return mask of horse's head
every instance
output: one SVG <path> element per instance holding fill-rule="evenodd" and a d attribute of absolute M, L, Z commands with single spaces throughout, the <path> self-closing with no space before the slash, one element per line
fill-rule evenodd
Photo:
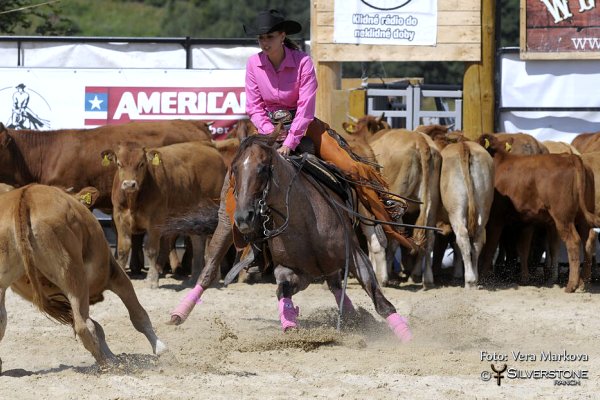
<path fill-rule="evenodd" d="M 261 211 L 264 211 L 266 197 L 270 188 L 273 165 L 273 159 L 278 156 L 273 146 L 279 134 L 279 128 L 269 136 L 256 135 L 246 138 L 242 143 L 231 165 L 232 183 L 234 187 L 234 194 L 236 205 L 234 216 L 234 221 L 239 231 L 244 235 L 248 235 L 258 231 L 261 227 Z"/>

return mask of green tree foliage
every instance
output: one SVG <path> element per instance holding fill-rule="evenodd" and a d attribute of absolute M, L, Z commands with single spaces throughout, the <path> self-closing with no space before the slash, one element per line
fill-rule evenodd
<path fill-rule="evenodd" d="M 283 11 L 287 17 L 296 20 L 302 24 L 303 32 L 299 35 L 307 39 L 310 34 L 310 0 L 289 1 L 281 0 L 277 1 L 257 0 L 243 2 L 238 0 L 196 0 L 192 1 L 168 0 L 166 17 L 163 23 L 164 32 L 166 36 L 186 36 L 202 38 L 237 38 L 246 37 L 243 28 L 243 24 L 251 24 L 257 11 L 273 8 Z"/>
<path fill-rule="evenodd" d="M 22 0 L 2 0 L 0 3 L 0 34 L 29 34 L 45 36 L 50 35 L 56 36 L 75 35 L 80 33 L 79 27 L 71 20 L 65 17 L 59 3 L 54 3 L 28 8 L 30 6 L 41 3 Z"/>

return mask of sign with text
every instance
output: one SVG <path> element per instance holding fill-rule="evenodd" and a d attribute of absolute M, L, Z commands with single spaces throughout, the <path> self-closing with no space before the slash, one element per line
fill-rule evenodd
<path fill-rule="evenodd" d="M 114 69 L 84 69 L 34 68 L 28 69 L 0 68 L 0 122 L 12 129 L 39 129 L 90 128 L 102 125 L 120 124 L 131 121 L 153 121 L 169 119 L 197 119 L 215 122 L 211 127 L 214 138 L 221 138 L 237 120 L 246 118 L 244 84 L 245 70 L 167 70 L 145 69 L 128 70 Z"/>
<path fill-rule="evenodd" d="M 435 45 L 437 34 L 437 0 L 335 0 L 334 11 L 334 27 L 333 38 L 335 43 L 391 45 L 408 45 L 412 46 L 421 45 Z"/>
<path fill-rule="evenodd" d="M 521 57 L 525 59 L 576 59 L 581 58 L 600 59 L 600 7 L 595 0 L 522 0 L 521 29 Z"/>

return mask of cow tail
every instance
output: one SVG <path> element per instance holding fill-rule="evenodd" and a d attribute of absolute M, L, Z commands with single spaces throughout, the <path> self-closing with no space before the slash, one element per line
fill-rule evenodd
<path fill-rule="evenodd" d="M 469 148 L 465 142 L 461 142 L 460 145 L 460 153 L 459 151 L 461 168 L 463 175 L 467 192 L 467 230 L 470 238 L 474 237 L 477 227 L 477 211 L 474 196 L 474 189 L 471 172 L 470 171 L 470 160 L 471 154 Z"/>
<path fill-rule="evenodd" d="M 585 201 L 586 197 L 587 187 L 586 170 L 585 166 L 582 160 L 579 156 L 572 156 L 575 161 L 575 168 L 577 176 L 577 184 L 579 193 L 577 193 L 579 201 L 579 205 L 583 215 L 588 224 L 592 225 L 594 227 L 600 227 L 600 217 L 597 216 L 589 210 Z M 591 182 L 593 185 L 593 180 Z"/>
<path fill-rule="evenodd" d="M 63 295 L 59 295 L 50 297 L 44 292 L 43 287 L 42 280 L 48 279 L 41 275 L 35 265 L 33 244 L 35 240 L 31 225 L 31 212 L 28 203 L 28 191 L 26 189 L 21 192 L 21 198 L 19 199 L 17 212 L 14 216 L 15 236 L 15 241 L 17 249 L 21 256 L 28 282 L 31 286 L 32 297 L 32 301 L 35 306 L 39 308 L 41 312 L 64 324 L 73 326 L 73 319 L 71 307 L 67 298 Z M 47 257 L 53 257 L 51 254 Z"/>
<path fill-rule="evenodd" d="M 419 207 L 419 215 L 415 224 L 423 226 L 427 225 L 428 208 L 431 207 L 431 203 L 428 199 L 430 191 L 430 174 L 427 172 L 433 169 L 433 161 L 431 154 L 431 150 L 425 139 L 419 135 L 417 142 L 417 148 L 419 152 L 421 161 L 422 183 L 419 195 L 421 202 L 422 202 Z M 421 244 L 426 242 L 426 230 L 420 229 L 415 229 L 413 235 L 414 242 Z"/>

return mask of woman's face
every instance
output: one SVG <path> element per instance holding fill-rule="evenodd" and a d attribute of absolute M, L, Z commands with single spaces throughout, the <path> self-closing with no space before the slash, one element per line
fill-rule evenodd
<path fill-rule="evenodd" d="M 273 53 L 282 49 L 282 44 L 285 38 L 285 32 L 274 31 L 266 34 L 262 34 L 258 36 L 258 42 L 260 47 L 262 51 L 268 55 L 272 55 Z"/>

